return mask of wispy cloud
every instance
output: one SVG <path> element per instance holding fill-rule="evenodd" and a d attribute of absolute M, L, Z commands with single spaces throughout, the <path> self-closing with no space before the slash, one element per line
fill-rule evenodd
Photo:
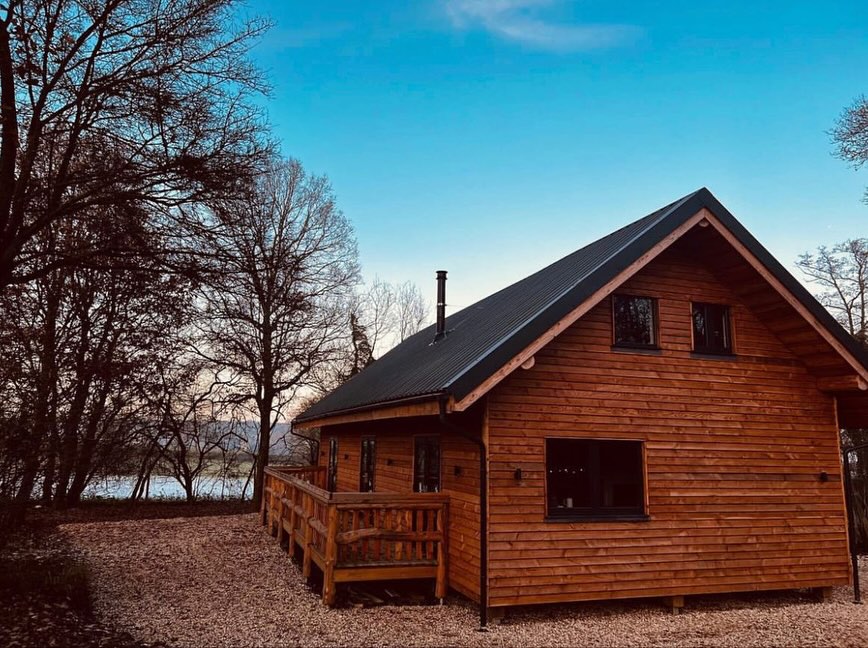
<path fill-rule="evenodd" d="M 564 4 L 564 0 L 444 0 L 446 12 L 455 27 L 462 29 L 482 28 L 503 38 L 541 49 L 560 51 L 590 50 L 619 44 L 636 36 L 640 30 L 637 26 L 616 24 L 589 24 L 563 23 L 545 15 L 547 10 Z"/>

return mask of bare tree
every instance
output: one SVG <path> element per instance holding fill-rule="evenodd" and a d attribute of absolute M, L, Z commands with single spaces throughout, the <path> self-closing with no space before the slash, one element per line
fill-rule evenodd
<path fill-rule="evenodd" d="M 268 146 L 262 135 L 262 118 L 250 100 L 250 94 L 265 87 L 246 57 L 251 43 L 268 26 L 261 21 L 237 22 L 235 0 L 7 0 L 0 9 L 0 286 L 28 281 L 63 265 L 75 265 L 97 253 L 122 261 L 140 253 L 132 239 L 125 248 L 95 249 L 85 241 L 71 250 L 29 245 L 60 219 L 84 218 L 102 208 L 134 203 L 148 215 L 150 226 L 179 234 L 199 222 L 198 203 L 231 190 L 248 175 Z"/>
<path fill-rule="evenodd" d="M 836 155 L 857 169 L 863 166 L 868 160 L 868 98 L 863 96 L 858 98 L 847 108 L 843 112 L 830 133 L 835 147 Z M 868 203 L 868 192 L 864 198 Z"/>
<path fill-rule="evenodd" d="M 182 486 L 187 502 L 193 502 L 202 494 L 203 478 L 217 468 L 216 478 L 232 477 L 240 455 L 241 440 L 230 412 L 220 393 L 226 383 L 198 358 L 182 357 L 168 358 L 153 369 L 159 378 L 160 387 L 151 404 L 152 423 L 145 427 L 152 445 L 157 451 L 160 465 Z M 140 495 L 143 489 L 139 486 L 132 494 Z"/>
<path fill-rule="evenodd" d="M 137 415 L 142 393 L 148 387 L 155 358 L 175 355 L 166 344 L 167 332 L 178 329 L 189 315 L 189 285 L 181 275 L 161 272 L 160 239 L 142 229 L 139 211 L 120 209 L 105 209 L 85 219 L 56 221 L 36 242 L 61 248 L 69 242 L 92 241 L 99 247 L 134 237 L 141 248 L 150 250 L 136 268 L 60 267 L 30 282 L 5 288 L 9 315 L 0 325 L 13 347 L 21 350 L 19 376 L 28 376 L 34 391 L 17 405 L 28 412 L 16 437 L 23 456 L 16 500 L 27 502 L 40 471 L 42 498 L 61 506 L 76 504 L 94 475 L 121 468 L 125 462 L 123 450 L 133 437 L 130 420 Z"/>
<path fill-rule="evenodd" d="M 296 391 L 309 386 L 315 375 L 315 368 L 332 363 L 346 345 L 351 293 L 358 276 L 356 243 L 350 223 L 337 208 L 327 178 L 308 175 L 298 161 L 275 162 L 243 198 L 214 205 L 217 227 L 206 243 L 213 260 L 209 281 L 202 294 L 204 305 L 200 354 L 237 376 L 236 401 L 253 403 L 258 417 L 259 429 L 254 485 L 254 501 L 260 497 L 274 429 Z"/>
<path fill-rule="evenodd" d="M 428 303 L 422 294 L 417 285 L 409 281 L 396 285 L 396 316 L 397 324 L 396 331 L 398 344 L 416 333 L 424 327 L 429 318 L 430 310 Z"/>
<path fill-rule="evenodd" d="M 396 327 L 395 314 L 397 303 L 396 289 L 390 284 L 376 277 L 367 289 L 356 295 L 356 302 L 353 307 L 352 340 L 357 357 L 354 366 L 358 369 L 363 368 L 372 358 L 376 356 L 380 345 L 389 343 L 388 338 L 393 334 Z M 362 341 L 364 348 L 359 359 L 358 346 Z"/>
<path fill-rule="evenodd" d="M 854 337 L 864 344 L 868 343 L 868 286 L 868 239 L 851 239 L 835 245 L 830 249 L 824 246 L 819 247 L 814 253 L 804 253 L 798 258 L 797 265 L 810 281 L 820 287 L 816 297 Z"/>
<path fill-rule="evenodd" d="M 392 284 L 376 277 L 369 286 L 357 295 L 354 310 L 359 326 L 363 328 L 373 358 L 378 357 L 396 345 L 417 332 L 423 327 L 428 317 L 428 305 L 417 286 L 409 281 L 399 284 Z"/>

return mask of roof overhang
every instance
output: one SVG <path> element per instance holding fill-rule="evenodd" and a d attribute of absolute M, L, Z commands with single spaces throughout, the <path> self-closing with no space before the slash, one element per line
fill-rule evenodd
<path fill-rule="evenodd" d="M 440 415 L 440 403 L 443 399 L 447 399 L 447 411 L 452 411 L 453 405 L 448 396 L 442 392 L 438 392 L 399 399 L 387 402 L 374 403 L 332 412 L 325 415 L 304 418 L 300 417 L 293 419 L 292 428 L 301 430 L 315 428 L 327 425 L 335 425 L 367 421 L 417 416 Z"/>

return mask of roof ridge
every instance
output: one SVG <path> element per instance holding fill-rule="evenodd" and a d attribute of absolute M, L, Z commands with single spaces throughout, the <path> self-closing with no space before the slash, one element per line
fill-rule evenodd
<path fill-rule="evenodd" d="M 699 189 L 679 199 L 627 224 L 620 228 L 570 253 L 524 278 L 507 286 L 483 299 L 470 305 L 469 308 L 520 283 L 524 282 L 592 246 L 612 237 L 646 219 L 652 219 L 632 236 L 624 242 L 612 256 L 620 252 L 661 221 L 688 200 L 703 190 Z M 444 388 L 447 389 L 503 344 L 559 301 L 588 276 L 578 278 L 556 295 L 550 299 L 534 313 L 504 335 L 477 357 L 473 363 L 462 368 L 460 372 L 454 375 L 445 383 Z"/>

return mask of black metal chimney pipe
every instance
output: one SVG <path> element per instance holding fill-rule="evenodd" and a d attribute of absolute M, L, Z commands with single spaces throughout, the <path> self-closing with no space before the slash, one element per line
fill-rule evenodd
<path fill-rule="evenodd" d="M 447 271 L 443 270 L 436 271 L 437 291 L 436 316 L 436 326 L 435 341 L 442 339 L 445 335 L 446 331 L 446 318 L 445 314 L 446 302 L 446 281 Z"/>

